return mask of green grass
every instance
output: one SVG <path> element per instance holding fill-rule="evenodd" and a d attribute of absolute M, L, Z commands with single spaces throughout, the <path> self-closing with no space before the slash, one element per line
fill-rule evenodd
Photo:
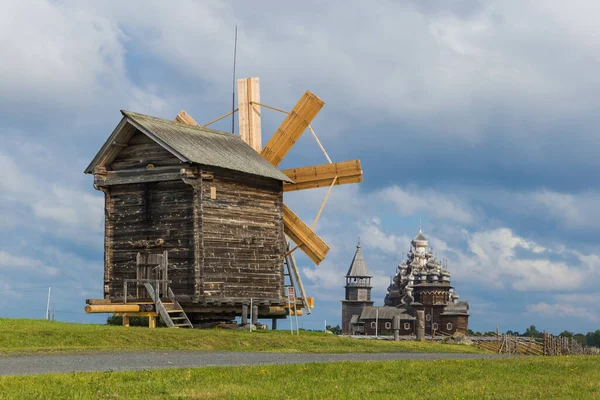
<path fill-rule="evenodd" d="M 264 398 L 299 399 L 376 399 L 380 398 L 429 399 L 589 399 L 600 398 L 600 357 L 544 357 L 521 359 L 422 361 L 356 362 L 271 366 L 239 367 L 219 367 L 108 373 L 49 374 L 30 377 L 0 377 L 0 398 L 27 398 L 112 399 L 116 398 L 139 399 L 225 398 L 229 399 Z"/>
<path fill-rule="evenodd" d="M 233 351 L 254 351 L 300 353 L 392 352 L 397 351 L 420 352 L 448 352 L 481 353 L 478 349 L 468 346 L 450 345 L 426 342 L 402 341 L 401 342 L 351 339 L 318 332 L 303 332 L 298 336 L 292 335 L 287 331 L 259 331 L 253 332 L 212 329 L 208 330 L 169 329 L 163 328 L 152 329 L 137 327 L 73 324 L 40 320 L 12 319 L 0 319 L 0 355 L 27 353 L 40 353 L 74 351 L 117 351 L 172 350 Z"/>

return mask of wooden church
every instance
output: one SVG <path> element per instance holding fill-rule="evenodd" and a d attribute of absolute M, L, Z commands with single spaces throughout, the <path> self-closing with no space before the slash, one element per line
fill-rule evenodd
<path fill-rule="evenodd" d="M 188 327 L 204 321 L 227 321 L 241 315 L 245 320 L 250 304 L 252 318 L 285 318 L 291 312 L 287 297 L 291 287 L 298 307 L 310 312 L 311 299 L 306 296 L 292 253 L 299 249 L 318 265 L 330 249 L 325 242 L 283 202 L 284 192 L 321 187 L 331 187 L 341 184 L 361 182 L 362 174 L 359 160 L 332 163 L 327 154 L 328 164 L 279 171 L 277 166 L 325 103 L 307 91 L 263 149 L 261 143 L 258 78 L 238 80 L 240 135 L 215 131 L 200 125 L 183 111 L 172 121 L 122 110 L 122 119 L 85 171 L 94 176 L 94 187 L 105 193 L 104 298 L 88 300 L 87 312 L 115 312 L 126 317 L 134 315 L 161 316 L 168 326 Z"/>

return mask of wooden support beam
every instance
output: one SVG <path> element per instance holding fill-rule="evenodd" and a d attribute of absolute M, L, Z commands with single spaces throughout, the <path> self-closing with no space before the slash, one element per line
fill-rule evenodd
<path fill-rule="evenodd" d="M 283 208 L 284 232 L 296 244 L 300 247 L 300 248 L 315 264 L 319 265 L 330 249 L 328 245 L 289 208 L 284 203 Z"/>
<path fill-rule="evenodd" d="M 86 313 L 115 313 L 122 312 L 120 313 L 128 312 L 126 313 L 133 312 L 140 312 L 141 310 L 140 305 L 136 304 L 107 304 L 103 305 L 100 304 L 96 305 L 87 305 L 85 308 Z"/>
<path fill-rule="evenodd" d="M 264 158 L 271 162 L 273 165 L 278 166 L 287 153 L 296 142 L 324 105 L 323 101 L 309 91 L 305 93 L 286 118 L 261 152 Z"/>
<path fill-rule="evenodd" d="M 260 153 L 262 149 L 261 124 L 260 92 L 259 83 L 259 78 L 243 78 L 238 80 L 238 89 L 239 131 L 241 139 L 249 145 L 256 151 Z"/>
<path fill-rule="evenodd" d="M 182 167 L 177 165 L 173 166 L 168 166 L 149 168 L 135 168 L 126 170 L 112 171 L 107 171 L 101 174 L 94 174 L 94 184 L 99 187 L 115 185 L 154 182 L 178 180 L 182 178 Z M 184 169 L 184 174 L 188 173 L 188 169 Z"/>
<path fill-rule="evenodd" d="M 178 114 L 175 119 L 176 122 L 178 122 L 190 125 L 194 125 L 199 126 L 199 125 L 185 110 L 181 110 Z"/>
<path fill-rule="evenodd" d="M 295 183 L 288 183 L 284 182 L 284 192 L 301 190 L 331 186 L 333 182 L 337 185 L 356 183 L 362 182 L 363 172 L 361 168 L 360 160 L 350 160 L 341 162 L 283 170 L 281 171 L 288 176 Z"/>
<path fill-rule="evenodd" d="M 123 326 L 128 327 L 130 326 L 130 320 L 128 315 L 123 315 L 122 318 L 122 322 Z"/>

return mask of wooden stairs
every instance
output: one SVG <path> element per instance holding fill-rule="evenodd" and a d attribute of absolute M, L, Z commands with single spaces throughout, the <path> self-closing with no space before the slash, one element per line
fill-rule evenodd
<path fill-rule="evenodd" d="M 169 328 L 193 328 L 192 324 L 181 306 L 177 301 L 170 287 L 167 289 L 168 301 L 163 302 L 163 301 L 160 297 L 160 293 L 156 293 L 155 289 L 151 283 L 144 283 L 144 286 L 155 304 L 156 310 L 162 319 Z"/>

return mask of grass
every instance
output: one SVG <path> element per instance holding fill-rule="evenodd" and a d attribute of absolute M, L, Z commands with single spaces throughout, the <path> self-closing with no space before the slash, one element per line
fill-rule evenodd
<path fill-rule="evenodd" d="M 254 332 L 225 330 L 197 330 L 131 327 L 73 324 L 40 320 L 14 319 L 0 319 L 0 355 L 35 353 L 86 351 L 131 351 L 156 350 L 243 351 L 306 353 L 391 352 L 427 352 L 482 353 L 478 349 L 468 346 L 453 345 L 425 342 L 403 341 L 399 342 L 375 340 L 362 340 L 347 338 L 316 332 L 303 332 L 298 336 L 293 336 L 287 331 L 258 331 Z"/>
<path fill-rule="evenodd" d="M 209 398 L 245 399 L 249 398 L 312 399 L 381 399 L 385 398 L 426 399 L 565 399 L 600 398 L 600 357 L 544 357 L 520 359 L 422 361 L 353 362 L 316 364 L 240 367 L 218 367 L 126 372 L 99 373 L 51 374 L 26 377 L 0 377 L 0 399 L 9 398 L 45 399 L 51 398 L 88 399 L 100 398 L 157 399 Z"/>

